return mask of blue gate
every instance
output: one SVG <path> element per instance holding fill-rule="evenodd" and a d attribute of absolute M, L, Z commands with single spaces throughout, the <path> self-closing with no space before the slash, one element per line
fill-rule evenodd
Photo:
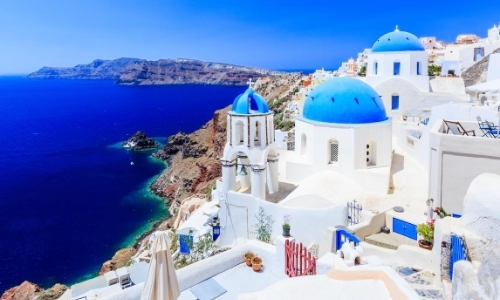
<path fill-rule="evenodd" d="M 356 202 L 358 201 L 354 200 L 352 201 L 347 203 L 347 225 L 349 226 L 358 224 L 360 220 L 360 214 L 362 210 L 362 205 Z"/>
<path fill-rule="evenodd" d="M 449 278 L 452 279 L 453 277 L 453 267 L 455 262 L 462 260 L 466 260 L 467 256 L 463 238 L 453 234 L 451 236 L 451 252 L 450 257 L 449 274 Z"/>
<path fill-rule="evenodd" d="M 189 235 L 187 235 L 179 234 L 180 253 L 183 254 L 190 254 L 190 249 L 193 243 L 193 236 Z"/>
<path fill-rule="evenodd" d="M 354 242 L 355 246 L 359 245 L 360 241 L 360 239 L 353 234 L 349 232 L 344 229 L 337 229 L 336 234 L 336 250 L 340 250 L 344 242 Z"/>

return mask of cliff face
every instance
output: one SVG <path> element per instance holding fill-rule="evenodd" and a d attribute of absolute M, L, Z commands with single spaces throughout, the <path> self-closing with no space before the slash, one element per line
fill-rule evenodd
<path fill-rule="evenodd" d="M 488 67 L 490 55 L 488 55 L 473 65 L 463 72 L 461 76 L 464 79 L 465 87 L 477 84 L 486 82 L 487 76 Z M 493 53 L 500 53 L 500 49 L 496 49 Z"/>
<path fill-rule="evenodd" d="M 45 67 L 28 75 L 29 78 L 41 78 L 90 79 L 109 79 L 116 80 L 116 83 L 126 85 L 152 85 L 175 84 L 205 84 L 228 85 L 245 85 L 249 78 L 255 79 L 265 76 L 283 74 L 283 72 L 279 72 L 263 69 L 239 66 L 227 64 L 207 62 L 188 59 L 164 59 L 156 61 L 149 61 L 141 59 L 131 58 L 122 58 L 114 60 L 96 60 L 89 64 L 78 65 L 74 67 L 64 68 Z"/>
<path fill-rule="evenodd" d="M 155 61 L 141 61 L 128 65 L 117 81 L 118 84 L 135 85 L 170 84 L 205 84 L 228 85 L 245 85 L 249 78 L 256 79 L 268 75 L 278 74 L 278 72 L 268 70 L 246 67 L 217 63 L 205 62 L 196 60 L 180 59 L 174 60 L 166 59 Z"/>
<path fill-rule="evenodd" d="M 68 287 L 60 284 L 56 284 L 51 288 L 47 290 L 43 290 L 42 288 L 35 284 L 27 281 L 24 281 L 23 283 L 4 292 L 4 293 L 0 298 L 0 300 L 54 300 L 60 298 L 63 293 L 68 289 Z"/>
<path fill-rule="evenodd" d="M 98 59 L 89 64 L 78 65 L 74 67 L 64 68 L 44 67 L 39 70 L 28 75 L 29 78 L 44 78 L 53 79 L 57 78 L 72 79 L 103 79 L 114 80 L 118 79 L 128 65 L 134 63 L 138 63 L 145 60 L 133 58 L 120 58 L 115 60 L 102 60 Z"/>

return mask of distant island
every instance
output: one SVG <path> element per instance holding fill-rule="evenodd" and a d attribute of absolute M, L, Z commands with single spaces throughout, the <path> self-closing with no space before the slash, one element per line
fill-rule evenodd
<path fill-rule="evenodd" d="M 261 77 L 280 75 L 286 73 L 271 70 L 220 63 L 207 62 L 190 59 L 163 59 L 156 61 L 150 61 L 142 59 L 132 58 L 120 58 L 115 60 L 102 60 L 98 59 L 89 64 L 83 64 L 72 67 L 65 68 L 59 67 L 44 67 L 39 70 L 28 75 L 29 78 L 59 79 L 86 79 L 115 80 L 116 84 L 129 85 L 154 85 L 177 84 L 204 84 L 227 85 L 245 85 L 247 81 L 251 78 L 255 80 Z"/>

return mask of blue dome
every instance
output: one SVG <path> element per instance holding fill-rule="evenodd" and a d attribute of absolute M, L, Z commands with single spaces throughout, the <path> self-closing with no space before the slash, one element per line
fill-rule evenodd
<path fill-rule="evenodd" d="M 244 93 L 236 97 L 233 103 L 232 107 L 231 112 L 238 114 L 259 114 L 268 113 L 269 109 L 265 100 L 262 96 L 256 93 L 252 88 L 248 88 Z"/>
<path fill-rule="evenodd" d="M 310 120 L 322 122 L 344 124 L 359 124 L 379 122 L 387 120 L 385 108 L 381 98 L 375 90 L 367 84 L 358 79 L 346 77 L 337 77 L 328 80 L 319 85 L 312 90 L 305 102 L 303 112 L 303 117 Z"/>
<path fill-rule="evenodd" d="M 405 51 L 425 51 L 424 46 L 416 36 L 410 33 L 403 31 L 396 30 L 396 31 L 388 33 L 379 38 L 372 46 L 372 52 L 382 52 Z"/>

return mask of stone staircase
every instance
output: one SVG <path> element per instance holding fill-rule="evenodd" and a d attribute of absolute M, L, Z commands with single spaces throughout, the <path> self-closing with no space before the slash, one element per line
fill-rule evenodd
<path fill-rule="evenodd" d="M 397 266 L 393 268 L 397 273 L 407 281 L 422 299 L 426 300 L 433 299 L 441 299 L 445 300 L 452 299 L 447 296 L 449 294 L 444 292 L 443 288 L 434 285 L 434 276 L 431 272 L 424 270 L 416 270 L 411 267 L 405 266 Z"/>

